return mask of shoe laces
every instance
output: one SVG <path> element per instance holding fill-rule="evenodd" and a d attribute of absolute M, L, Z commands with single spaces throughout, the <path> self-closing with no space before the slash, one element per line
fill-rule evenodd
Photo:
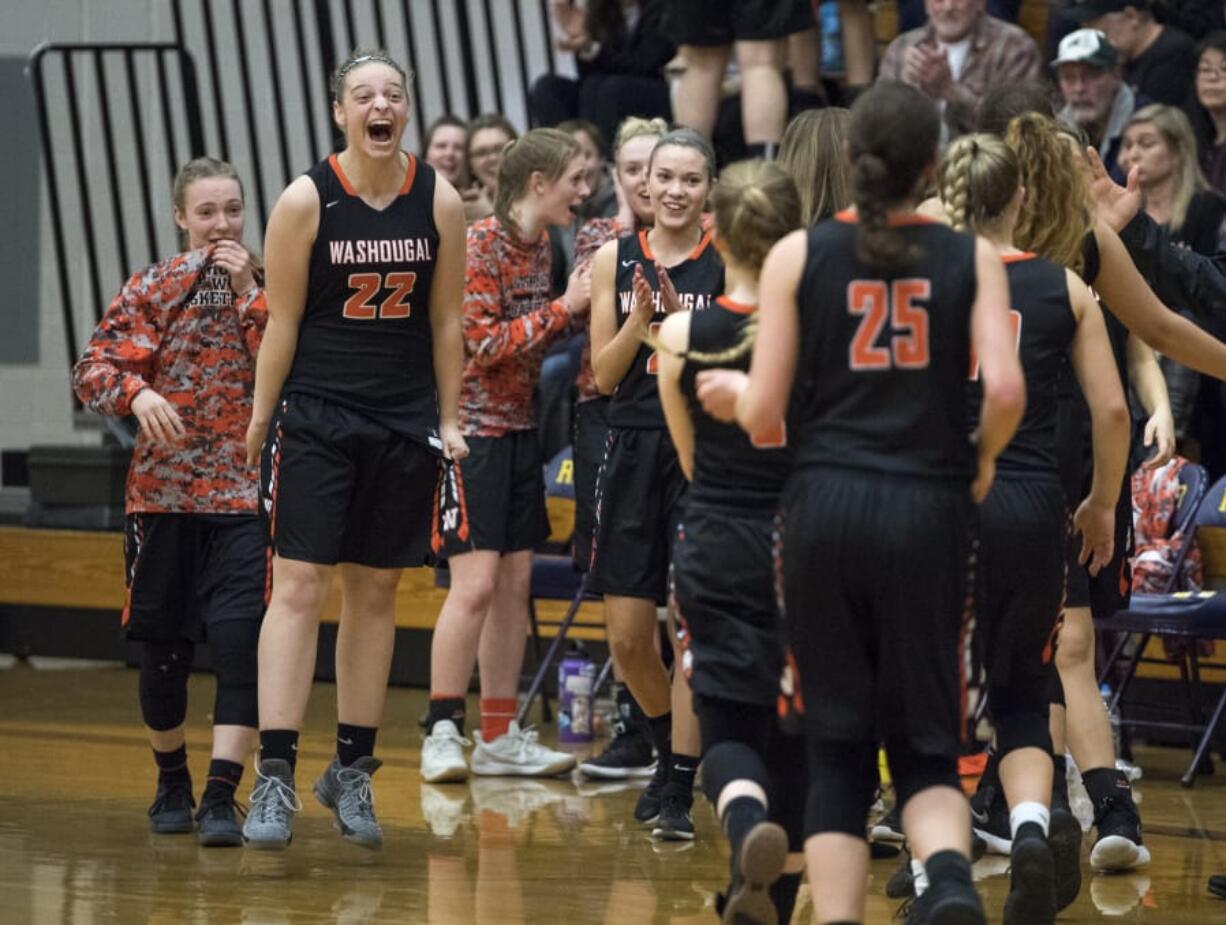
<path fill-rule="evenodd" d="M 302 805 L 294 788 L 275 775 L 266 775 L 256 767 L 258 783 L 252 794 L 251 807 L 259 821 L 267 821 L 271 818 L 302 811 Z"/>
<path fill-rule="evenodd" d="M 527 756 L 543 748 L 539 743 L 539 734 L 535 727 L 527 727 L 514 731 L 508 730 L 507 737 L 513 742 L 516 752 L 522 756 Z"/>
<path fill-rule="evenodd" d="M 152 816 L 170 807 L 180 804 L 189 809 L 194 809 L 196 804 L 192 795 L 189 783 L 174 783 L 159 791 L 148 812 Z"/>
<path fill-rule="evenodd" d="M 427 736 L 426 741 L 434 747 L 440 747 L 445 743 L 455 743 L 462 747 L 472 747 L 473 743 L 471 740 L 450 729 L 443 730 L 441 729 Z"/>
<path fill-rule="evenodd" d="M 233 797 L 219 797 L 207 801 L 203 800 L 195 818 L 198 822 L 209 816 L 217 813 L 219 809 L 231 809 L 241 817 L 245 818 L 249 814 L 246 806 L 240 803 Z"/>
<path fill-rule="evenodd" d="M 670 791 L 666 788 L 661 797 L 661 815 L 666 814 L 688 818 L 692 804 L 686 798 L 684 794 Z"/>
<path fill-rule="evenodd" d="M 339 768 L 337 778 L 341 791 L 339 802 L 345 812 L 355 812 L 364 817 L 373 818 L 373 794 L 371 786 L 371 774 L 352 766 Z"/>

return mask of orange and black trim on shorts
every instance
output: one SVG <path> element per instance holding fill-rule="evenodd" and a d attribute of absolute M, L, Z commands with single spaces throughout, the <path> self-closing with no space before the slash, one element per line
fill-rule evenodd
<path fill-rule="evenodd" d="M 283 399 L 281 405 L 281 413 L 277 418 L 275 430 L 268 450 L 270 463 L 267 490 L 268 532 L 268 542 L 266 546 L 266 561 L 264 598 L 266 606 L 271 600 L 273 575 L 273 560 L 275 553 L 276 519 L 279 484 L 279 471 L 283 441 L 283 418 L 288 402 Z"/>
<path fill-rule="evenodd" d="M 434 554 L 439 555 L 444 547 L 444 534 L 453 534 L 462 542 L 467 542 L 470 534 L 466 498 L 463 486 L 462 473 L 459 461 L 444 459 L 440 461 L 438 480 L 434 495 L 431 528 L 431 547 Z M 452 510 L 458 511 L 454 527 L 444 528 L 443 519 L 446 512 Z"/>

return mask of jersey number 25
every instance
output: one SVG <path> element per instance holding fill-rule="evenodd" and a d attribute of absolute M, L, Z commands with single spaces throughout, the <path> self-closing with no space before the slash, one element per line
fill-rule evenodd
<path fill-rule="evenodd" d="M 342 313 L 344 318 L 353 320 L 400 319 L 411 317 L 411 306 L 408 300 L 414 289 L 417 273 L 404 271 L 389 273 L 385 276 L 378 273 L 350 273 L 348 283 L 353 292 L 345 301 Z M 385 287 L 393 290 L 377 307 L 373 301 Z"/>
<path fill-rule="evenodd" d="M 915 303 L 931 298 L 931 283 L 927 278 L 897 279 L 888 285 L 883 280 L 853 280 L 847 288 L 848 312 L 861 318 L 849 348 L 849 367 L 857 371 L 875 371 L 892 369 L 922 369 L 930 365 L 928 311 Z M 892 332 L 887 345 L 879 342 L 888 319 Z"/>

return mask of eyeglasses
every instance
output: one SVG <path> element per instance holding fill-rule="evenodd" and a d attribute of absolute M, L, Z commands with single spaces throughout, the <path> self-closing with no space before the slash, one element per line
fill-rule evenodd
<path fill-rule="evenodd" d="M 1196 72 L 1198 77 L 1203 78 L 1214 78 L 1221 79 L 1226 78 L 1226 64 L 1222 65 L 1200 64 Z"/>

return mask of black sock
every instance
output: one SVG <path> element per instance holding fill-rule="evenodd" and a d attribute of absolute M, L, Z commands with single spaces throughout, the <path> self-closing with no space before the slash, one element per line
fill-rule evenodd
<path fill-rule="evenodd" d="M 1092 769 L 1082 772 L 1082 779 L 1088 794 L 1096 808 L 1107 798 L 1121 799 L 1126 800 L 1129 804 L 1133 803 L 1130 783 L 1126 774 L 1113 767 Z"/>
<path fill-rule="evenodd" d="M 243 765 L 229 760 L 213 758 L 210 763 L 206 787 L 201 801 L 202 805 L 215 800 L 232 800 L 242 777 Z"/>
<path fill-rule="evenodd" d="M 695 777 L 700 761 L 699 757 L 686 755 L 674 752 L 671 758 L 668 780 L 668 785 L 672 790 L 692 798 Z"/>
<path fill-rule="evenodd" d="M 625 684 L 617 684 L 615 691 L 615 701 L 617 709 L 617 718 L 622 727 L 621 734 L 625 734 L 646 736 L 648 728 L 647 718 Z"/>
<path fill-rule="evenodd" d="M 993 786 L 1000 791 L 999 770 L 1000 756 L 994 746 L 989 746 L 987 753 L 987 759 L 979 785 L 980 789 L 987 786 Z"/>
<path fill-rule="evenodd" d="M 671 744 L 671 711 L 660 716 L 647 718 L 651 738 L 656 750 L 659 767 L 663 769 L 663 773 L 657 772 L 657 776 L 667 779 L 672 757 Z"/>
<path fill-rule="evenodd" d="M 260 761 L 281 760 L 288 762 L 292 773 L 296 768 L 297 752 L 299 732 L 295 730 L 274 729 L 260 731 Z"/>
<path fill-rule="evenodd" d="M 441 697 L 430 699 L 427 726 L 427 734 L 432 734 L 435 723 L 444 720 L 450 720 L 455 724 L 460 735 L 464 734 L 466 715 L 466 700 L 462 697 Z"/>
<path fill-rule="evenodd" d="M 784 872 L 770 888 L 769 892 L 777 912 L 777 921 L 783 925 L 788 925 L 791 921 L 802 876 L 800 873 L 788 873 Z"/>
<path fill-rule="evenodd" d="M 777 155 L 779 146 L 778 143 L 767 142 L 759 143 L 747 144 L 746 148 L 751 158 L 760 158 L 769 161 L 773 161 Z"/>
<path fill-rule="evenodd" d="M 159 772 L 158 779 L 159 785 L 182 782 L 190 782 L 190 774 L 187 763 L 186 745 L 185 744 L 172 751 L 164 752 L 154 750 L 154 756 Z"/>
<path fill-rule="evenodd" d="M 726 806 L 722 819 L 723 828 L 731 845 L 738 845 L 753 826 L 766 818 L 766 808 L 758 799 L 748 796 L 733 798 Z"/>
<path fill-rule="evenodd" d="M 956 850 L 943 850 L 933 854 L 924 863 L 924 868 L 931 884 L 935 885 L 940 882 L 947 882 L 973 884 L 969 858 Z"/>
<path fill-rule="evenodd" d="M 347 767 L 351 765 L 360 758 L 373 755 L 378 728 L 338 723 L 337 730 L 337 753 L 340 764 Z"/>
<path fill-rule="evenodd" d="M 1053 809 L 1069 810 L 1067 775 L 1067 758 L 1063 755 L 1053 756 L 1053 791 L 1051 805 Z"/>

